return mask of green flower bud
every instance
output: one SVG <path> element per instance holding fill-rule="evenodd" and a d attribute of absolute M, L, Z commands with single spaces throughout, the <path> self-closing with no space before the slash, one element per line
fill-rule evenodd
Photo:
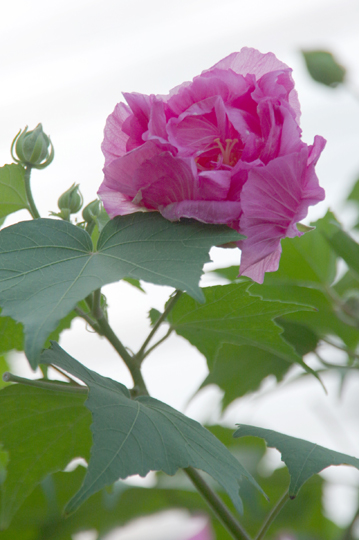
<path fill-rule="evenodd" d="M 11 148 L 11 154 L 15 162 L 20 163 L 25 166 L 33 168 L 42 169 L 48 166 L 53 161 L 54 155 L 54 149 L 50 139 L 43 131 L 41 122 L 34 130 L 28 131 L 27 125 L 24 130 L 19 132 L 13 140 Z M 14 154 L 14 147 L 15 151 L 16 157 Z"/>
<path fill-rule="evenodd" d="M 74 214 L 78 212 L 81 208 L 83 203 L 83 198 L 79 190 L 79 184 L 73 184 L 69 189 L 62 194 L 58 200 L 58 206 L 61 212 L 60 212 L 59 216 L 67 220 L 70 214 Z"/>
<path fill-rule="evenodd" d="M 97 220 L 95 219 L 100 215 L 101 211 L 101 201 L 97 199 L 88 204 L 83 210 L 82 213 L 83 218 L 85 222 L 90 223 Z"/>

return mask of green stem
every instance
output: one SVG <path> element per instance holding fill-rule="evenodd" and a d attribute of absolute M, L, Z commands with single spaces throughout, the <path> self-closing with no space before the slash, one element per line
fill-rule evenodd
<path fill-rule="evenodd" d="M 88 388 L 86 387 L 64 383 L 65 384 L 59 384 L 46 381 L 38 380 L 31 380 L 20 377 L 15 375 L 8 372 L 5 372 L 3 375 L 4 382 L 13 382 L 20 383 L 26 385 L 54 391 L 59 391 L 67 393 L 88 393 Z"/>
<path fill-rule="evenodd" d="M 38 211 L 33 198 L 31 189 L 30 185 L 31 167 L 32 166 L 27 166 L 25 169 L 25 173 L 24 178 L 25 188 L 28 204 L 28 209 L 31 215 L 34 219 L 40 218 L 41 217 Z"/>
<path fill-rule="evenodd" d="M 136 358 L 139 364 L 140 364 L 147 354 L 145 352 L 147 346 L 158 329 L 162 323 L 167 317 L 170 312 L 174 307 L 177 302 L 183 293 L 177 289 L 175 293 L 169 301 L 164 311 L 158 319 L 154 325 L 151 331 L 140 349 L 136 355 Z"/>
<path fill-rule="evenodd" d="M 80 308 L 79 307 L 75 307 L 74 310 L 77 315 L 82 318 L 92 327 L 94 331 L 101 335 L 102 335 L 99 328 L 94 320 L 86 313 Z"/>
<path fill-rule="evenodd" d="M 156 348 L 168 338 L 173 331 L 173 328 L 170 328 L 166 334 L 145 352 L 144 353 L 142 357 L 142 361 L 143 360 Z"/>
<path fill-rule="evenodd" d="M 96 320 L 99 316 L 101 318 L 103 314 L 103 312 L 101 306 L 101 289 L 99 288 L 93 292 L 92 303 L 91 309 L 94 317 Z"/>
<path fill-rule="evenodd" d="M 286 503 L 289 499 L 289 494 L 287 489 L 286 491 L 281 498 L 274 507 L 267 517 L 265 521 L 255 539 L 256 540 L 262 540 L 265 536 L 269 528 Z"/>
<path fill-rule="evenodd" d="M 97 289 L 93 294 L 93 299 L 92 312 L 101 333 L 111 344 L 123 360 L 128 368 L 131 374 L 135 387 L 136 395 L 148 395 L 148 391 L 145 384 L 140 368 L 137 364 L 134 357 L 131 356 L 112 329 L 105 316 L 100 304 L 101 300 L 101 290 Z"/>
<path fill-rule="evenodd" d="M 235 540 L 251 540 L 249 535 L 234 517 L 223 502 L 204 480 L 197 470 L 192 467 L 187 467 L 184 471 L 190 479 L 196 488 L 209 505 L 215 514 Z"/>

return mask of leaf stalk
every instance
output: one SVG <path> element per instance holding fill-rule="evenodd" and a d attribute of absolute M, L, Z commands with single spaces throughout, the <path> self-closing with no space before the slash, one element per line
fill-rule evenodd
<path fill-rule="evenodd" d="M 68 393 L 79 393 L 88 394 L 88 389 L 89 388 L 73 384 L 63 383 L 65 384 L 54 383 L 47 381 L 37 379 L 33 380 L 28 379 L 17 376 L 9 372 L 5 372 L 3 375 L 3 382 L 13 382 L 48 390 L 57 391 Z"/>
<path fill-rule="evenodd" d="M 289 499 L 289 493 L 287 489 L 286 491 L 276 504 L 272 510 L 267 517 L 256 537 L 255 540 L 262 540 L 265 536 L 268 530 L 272 523 L 280 512 Z"/>
<path fill-rule="evenodd" d="M 140 365 L 148 353 L 148 351 L 146 355 L 146 348 L 149 343 L 156 332 L 162 323 L 167 317 L 170 312 L 174 307 L 177 302 L 183 293 L 179 290 L 176 290 L 174 294 L 167 304 L 166 308 L 161 315 L 157 320 L 148 336 L 141 347 L 136 356 L 137 361 Z M 163 341 L 164 340 L 159 340 L 158 344 Z M 165 336 L 168 337 L 169 334 Z M 149 349 L 152 350 L 153 348 Z"/>
<path fill-rule="evenodd" d="M 235 540 L 251 540 L 250 536 L 235 518 L 223 502 L 204 480 L 197 470 L 192 467 L 183 469 L 201 495 L 206 501 L 223 525 L 225 527 Z"/>

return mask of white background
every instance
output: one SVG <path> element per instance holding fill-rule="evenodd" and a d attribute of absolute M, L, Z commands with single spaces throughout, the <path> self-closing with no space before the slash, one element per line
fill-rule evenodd
<path fill-rule="evenodd" d="M 309 80 L 299 49 L 323 48 L 331 50 L 348 69 L 350 86 L 359 89 L 359 4 L 357 0 L 184 0 L 177 2 L 170 0 L 65 0 L 52 2 L 16 0 L 3 6 L 0 24 L 0 65 L 1 69 L 0 106 L 0 163 L 11 163 L 9 145 L 18 130 L 28 124 L 30 130 L 41 122 L 54 143 L 56 156 L 52 165 L 44 171 L 33 171 L 32 180 L 33 192 L 42 216 L 47 217 L 50 210 L 56 211 L 57 197 L 74 182 L 80 183 L 86 203 L 93 199 L 102 180 L 103 159 L 100 148 L 105 120 L 121 97 L 121 91 L 161 94 L 185 80 L 189 80 L 227 55 L 246 46 L 256 47 L 262 52 L 272 51 L 292 68 L 302 108 L 303 139 L 310 145 L 315 134 L 321 134 L 329 141 L 316 169 L 327 194 L 326 201 L 311 209 L 310 218 L 320 218 L 330 205 L 348 226 L 354 218 L 353 210 L 343 207 L 342 202 L 359 173 L 359 102 L 346 88 L 328 89 Z M 339 400 L 336 380 L 327 380 L 328 397 L 315 381 L 305 381 L 272 393 L 270 382 L 260 393 L 242 400 L 230 408 L 225 416 L 226 425 L 242 422 L 266 427 L 311 440 L 339 451 L 359 456 L 358 376 L 347 386 L 343 399 Z M 217 421 L 220 393 L 214 389 L 205 390 L 186 407 L 187 402 L 206 374 L 206 362 L 198 352 L 175 335 L 145 363 L 144 372 L 151 394 L 201 421 Z M 122 283 L 103 288 L 110 304 L 110 321 L 126 345 L 137 351 L 148 331 L 147 312 L 150 307 L 161 309 L 170 291 L 163 288 L 146 285 L 147 296 Z M 87 331 L 81 321 L 75 321 L 72 331 L 64 334 L 61 344 L 71 355 L 101 373 L 130 384 L 129 376 L 108 344 Z M 328 514 L 342 524 L 349 521 L 356 507 L 358 473 L 343 467 L 325 475 L 336 485 L 327 498 Z M 217 266 L 239 263 L 239 254 L 213 250 Z M 120 533 L 116 538 L 125 540 L 140 539 L 135 533 Z M 14 369 L 25 370 L 20 355 L 14 358 Z M 20 219 L 28 219 L 27 214 L 21 212 L 9 219 L 8 224 Z"/>

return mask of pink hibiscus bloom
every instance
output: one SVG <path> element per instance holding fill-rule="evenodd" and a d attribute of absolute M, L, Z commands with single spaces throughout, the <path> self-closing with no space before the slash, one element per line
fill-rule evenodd
<path fill-rule="evenodd" d="M 195 219 L 206 223 L 227 224 L 248 238 L 238 243 L 242 251 L 240 273 L 262 283 L 265 271 L 277 271 L 281 252 L 280 239 L 301 235 L 295 224 L 307 215 L 308 207 L 324 199 L 324 190 L 319 186 L 314 167 L 326 143 L 322 137 L 316 135 L 313 146 L 308 146 L 302 141 L 299 124 L 300 108 L 290 69 L 271 53 L 263 54 L 254 49 L 244 48 L 238 53 L 233 53 L 194 79 L 175 88 L 166 96 L 145 95 L 134 93 L 124 94 L 128 104 L 119 103 L 107 120 L 102 148 L 105 157 L 104 180 L 98 192 L 110 217 L 141 211 L 158 211 L 167 219 L 173 221 L 183 217 Z"/>

